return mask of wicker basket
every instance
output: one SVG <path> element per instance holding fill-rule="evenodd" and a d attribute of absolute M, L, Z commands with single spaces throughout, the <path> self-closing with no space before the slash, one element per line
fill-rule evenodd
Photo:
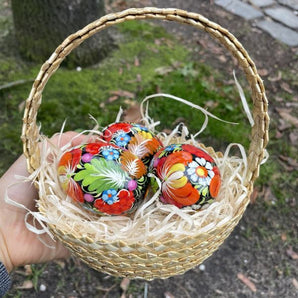
<path fill-rule="evenodd" d="M 115 14 L 109 14 L 90 24 L 81 30 L 67 37 L 43 65 L 34 83 L 26 104 L 22 136 L 24 147 L 24 153 L 27 159 L 29 173 L 31 173 L 40 167 L 39 137 L 39 128 L 36 123 L 37 112 L 41 103 L 42 93 L 47 81 L 58 68 L 65 57 L 86 39 L 107 27 L 129 20 L 152 19 L 167 20 L 190 25 L 205 31 L 221 43 L 238 61 L 245 73 L 252 92 L 254 125 L 251 131 L 251 143 L 247 154 L 248 162 L 248 168 L 245 180 L 245 185 L 249 190 L 247 196 L 230 221 L 205 233 L 200 233 L 194 237 L 184 236 L 177 239 L 163 239 L 163 241 L 154 241 L 148 244 L 137 243 L 129 244 L 123 241 L 106 242 L 106 241 L 96 242 L 89 237 L 74 235 L 55 226 L 50 226 L 52 233 L 58 238 L 76 255 L 95 269 L 117 276 L 125 276 L 131 278 L 141 278 L 149 280 L 156 278 L 164 278 L 183 273 L 201 263 L 219 247 L 232 231 L 239 221 L 243 214 L 249 201 L 249 196 L 252 192 L 254 180 L 259 176 L 259 168 L 264 156 L 264 149 L 268 141 L 268 132 L 269 118 L 267 112 L 267 101 L 262 80 L 258 74 L 254 63 L 238 40 L 227 30 L 198 14 L 176 9 L 145 8 L 137 9 L 132 8 Z M 40 209 L 41 213 L 46 211 Z"/>

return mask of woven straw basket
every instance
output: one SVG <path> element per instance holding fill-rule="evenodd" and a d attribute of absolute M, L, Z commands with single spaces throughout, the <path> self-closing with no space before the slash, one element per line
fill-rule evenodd
<path fill-rule="evenodd" d="M 268 134 L 269 118 L 267 112 L 267 101 L 263 84 L 254 63 L 238 40 L 226 29 L 198 14 L 176 9 L 144 8 L 138 9 L 132 8 L 121 12 L 107 15 L 88 25 L 81 30 L 67 37 L 43 65 L 34 83 L 26 104 L 22 134 L 22 138 L 24 146 L 24 153 L 27 159 L 28 169 L 30 173 L 39 168 L 41 161 L 38 143 L 40 135 L 39 128 L 36 123 L 37 113 L 41 102 L 43 90 L 48 80 L 59 67 L 61 63 L 68 54 L 85 40 L 94 34 L 110 26 L 129 20 L 156 19 L 172 21 L 193 26 L 208 33 L 224 46 L 237 60 L 245 73 L 251 89 L 251 94 L 253 101 L 253 108 L 252 112 L 254 123 L 251 132 L 251 143 L 247 153 L 248 167 L 244 183 L 248 190 L 248 195 L 243 201 L 231 220 L 220 226 L 216 226 L 207 232 L 198 234 L 194 237 L 187 236 L 159 241 L 154 241 L 148 244 L 138 243 L 129 244 L 123 241 L 106 242 L 106 241 L 96 242 L 88 237 L 62 230 L 56 226 L 50 225 L 51 232 L 59 239 L 76 255 L 93 268 L 115 276 L 134 278 L 141 278 L 149 280 L 156 278 L 167 278 L 174 275 L 181 274 L 201 263 L 219 247 L 232 231 L 241 218 L 249 201 L 249 197 L 253 188 L 253 184 L 259 173 L 259 167 L 264 157 L 264 149 L 268 141 Z M 40 197 L 41 201 L 45 198 Z"/>

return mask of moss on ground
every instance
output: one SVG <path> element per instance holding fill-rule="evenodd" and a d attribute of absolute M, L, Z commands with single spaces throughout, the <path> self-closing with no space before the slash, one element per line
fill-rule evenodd
<path fill-rule="evenodd" d="M 94 124 L 89 115 L 93 116 L 98 122 L 100 126 L 105 126 L 114 121 L 120 106 L 127 108 L 133 100 L 140 102 L 144 97 L 158 92 L 167 93 L 186 99 L 205 108 L 210 112 L 222 119 L 239 123 L 236 127 L 210 118 L 207 129 L 199 136 L 200 141 L 213 146 L 218 150 L 225 148 L 226 144 L 233 142 L 241 143 L 247 148 L 249 144 L 250 126 L 245 118 L 239 96 L 234 85 L 225 85 L 221 74 L 210 67 L 193 61 L 192 55 L 189 50 L 161 27 L 144 21 L 138 22 L 130 21 L 119 25 L 114 29 L 118 38 L 118 44 L 114 51 L 100 64 L 80 71 L 60 67 L 49 81 L 43 93 L 43 102 L 37 117 L 42 126 L 42 132 L 49 136 L 59 131 L 65 119 L 67 120 L 65 130 L 79 130 L 92 128 Z M 4 172 L 13 161 L 22 151 L 22 145 L 20 139 L 24 102 L 30 92 L 32 81 L 37 75 L 40 65 L 27 63 L 19 59 L 14 53 L 10 54 L 8 50 L 4 51 L 0 56 L 0 86 L 6 83 L 25 79 L 25 83 L 0 90 L 1 109 L 0 114 L 0 134 L 2 138 L 0 150 L 0 174 Z M 150 115 L 156 120 L 162 120 L 158 130 L 171 129 L 182 121 L 187 125 L 192 133 L 197 133 L 204 121 L 204 115 L 200 112 L 182 104 L 164 98 L 154 99 L 150 103 Z M 287 187 L 288 183 L 294 183 L 295 176 L 285 179 L 282 173 L 282 168 L 274 157 L 278 148 L 287 155 L 292 155 L 291 147 L 277 140 L 270 153 L 273 157 L 262 169 L 258 185 L 266 185 L 268 178 L 273 172 L 276 177 L 271 187 L 282 204 L 287 197 L 280 186 Z M 126 91 L 115 100 L 111 100 L 114 91 Z M 0 38 L 0 45 L 4 41 Z"/>
<path fill-rule="evenodd" d="M 37 117 L 42 125 L 42 132 L 48 136 L 60 131 L 62 124 L 66 118 L 66 130 L 91 129 L 95 123 L 89 119 L 91 114 L 102 127 L 114 121 L 120 106 L 127 107 L 127 96 L 120 96 L 117 100 L 110 102 L 112 92 L 122 90 L 127 91 L 134 95 L 135 100 L 140 101 L 146 96 L 159 91 L 182 97 L 204 107 L 209 107 L 209 111 L 224 119 L 241 122 L 239 115 L 241 108 L 235 91 L 228 88 L 214 87 L 210 79 L 220 75 L 205 66 L 193 63 L 189 51 L 162 28 L 148 23 L 131 21 L 117 26 L 118 34 L 121 34 L 121 41 L 116 49 L 99 65 L 79 71 L 60 68 L 49 81 L 43 93 L 43 102 Z M 0 160 L 1 172 L 5 170 L 12 161 L 10 157 L 14 159 L 21 153 L 21 143 L 19 139 L 21 129 L 24 101 L 30 92 L 31 82 L 0 91 L 2 106 L 0 117 L 0 133 L 5 141 L 1 150 L 1 156 L 6 157 Z M 169 100 L 157 102 L 155 99 L 151 107 L 151 113 L 155 119 L 166 119 L 158 129 L 173 128 L 177 118 L 184 120 L 192 132 L 196 132 L 202 125 L 204 117 L 201 113 L 181 104 L 177 104 Z M 32 64 L 26 64 L 13 57 L 0 57 L 0 63 L 2 71 L 0 77 L 2 84 L 18 80 L 30 80 L 36 77 L 40 66 Z M 247 132 L 242 124 L 238 125 L 236 135 L 232 126 L 211 120 L 209 128 L 203 136 L 212 135 L 212 139 L 217 141 L 218 145 L 226 142 L 243 140 L 243 134 Z"/>

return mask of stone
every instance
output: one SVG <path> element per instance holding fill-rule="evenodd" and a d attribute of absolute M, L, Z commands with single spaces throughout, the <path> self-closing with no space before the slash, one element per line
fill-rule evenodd
<path fill-rule="evenodd" d="M 298 28 L 298 17 L 290 10 L 286 8 L 282 7 L 273 7 L 275 8 L 271 8 L 265 9 L 265 13 L 272 18 L 284 24 L 289 27 L 293 28 L 294 29 Z"/>
<path fill-rule="evenodd" d="M 261 17 L 263 16 L 262 12 L 261 12 L 250 5 L 246 3 L 242 2 L 238 0 L 216 0 L 215 3 L 216 4 L 223 7 L 225 9 L 230 12 L 246 19 L 247 20 L 255 19 L 256 18 Z"/>
<path fill-rule="evenodd" d="M 295 10 L 298 10 L 298 1 L 296 0 L 278 0 L 279 3 L 283 5 L 285 5 Z"/>
<path fill-rule="evenodd" d="M 255 6 L 260 7 L 265 7 L 275 4 L 275 1 L 271 0 L 249 0 L 250 3 Z"/>
<path fill-rule="evenodd" d="M 293 30 L 286 27 L 276 22 L 268 20 L 262 20 L 257 23 L 257 26 L 267 32 L 273 37 L 282 42 L 290 46 L 298 46 L 298 33 Z"/>

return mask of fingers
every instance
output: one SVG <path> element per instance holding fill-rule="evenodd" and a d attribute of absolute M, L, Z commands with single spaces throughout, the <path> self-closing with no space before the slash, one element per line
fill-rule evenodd
<path fill-rule="evenodd" d="M 59 259 L 65 259 L 69 257 L 70 256 L 70 252 L 60 241 L 56 241 L 54 246 L 56 247 L 54 248 L 48 248 L 48 252 L 47 250 L 45 254 L 44 252 L 44 256 L 41 261 L 41 262 L 45 262 L 54 260 Z"/>
<path fill-rule="evenodd" d="M 51 137 L 51 141 L 56 145 L 60 147 L 62 147 L 69 143 L 71 143 L 72 148 L 73 147 L 78 145 L 83 141 L 85 137 L 84 135 L 80 135 L 77 133 L 73 131 L 69 131 L 61 134 L 60 133 L 56 134 Z"/>
<path fill-rule="evenodd" d="M 98 137 L 94 136 L 91 136 L 89 137 L 85 135 L 82 135 L 78 133 L 73 131 L 69 131 L 61 134 L 59 133 L 52 136 L 51 141 L 56 145 L 60 147 L 62 147 L 69 143 L 70 143 L 71 147 L 75 147 L 84 143 L 86 143 L 95 142 Z"/>
<path fill-rule="evenodd" d="M 1 187 L 0 192 L 0 208 L 4 208 L 11 209 L 15 210 L 16 208 L 9 205 L 4 202 L 5 195 L 7 194 L 11 199 L 21 204 L 25 205 L 28 209 L 33 209 L 35 204 L 34 202 L 38 196 L 35 186 L 30 182 L 25 182 L 21 183 L 17 177 L 19 176 L 23 177 L 27 177 L 29 174 L 27 170 L 27 165 L 25 156 L 21 155 L 11 166 L 3 176 L 1 177 L 0 182 Z"/>

